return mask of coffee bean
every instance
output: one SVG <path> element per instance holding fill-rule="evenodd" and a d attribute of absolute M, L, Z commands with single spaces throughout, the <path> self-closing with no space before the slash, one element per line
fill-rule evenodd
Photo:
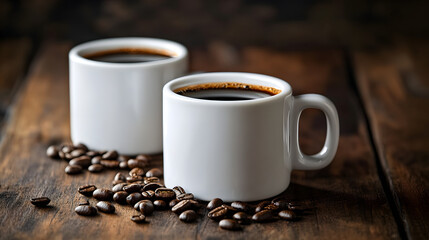
<path fill-rule="evenodd" d="M 81 157 L 73 158 L 69 163 L 69 165 L 77 165 L 83 167 L 81 168 L 85 168 L 89 166 L 90 164 L 91 166 L 91 159 L 87 156 L 79 156 Z"/>
<path fill-rule="evenodd" d="M 142 223 L 146 222 L 146 218 L 145 215 L 141 214 L 137 215 L 133 215 L 131 218 L 132 221 L 138 223 Z"/>
<path fill-rule="evenodd" d="M 100 164 L 102 159 L 100 156 L 96 156 L 91 159 L 91 164 Z"/>
<path fill-rule="evenodd" d="M 149 177 L 144 177 L 144 184 L 155 183 L 159 183 L 160 185 L 160 179 L 157 177 L 151 177 L 147 178 Z M 174 188 L 173 189 L 174 191 Z"/>
<path fill-rule="evenodd" d="M 140 212 L 144 214 L 145 215 L 150 215 L 152 214 L 154 210 L 154 206 L 152 202 L 149 200 L 142 200 L 142 201 L 139 206 L 139 208 Z"/>
<path fill-rule="evenodd" d="M 89 151 L 85 153 L 87 154 L 86 155 L 89 157 L 93 158 L 100 155 L 99 154 L 99 153 L 95 151 Z"/>
<path fill-rule="evenodd" d="M 289 210 L 283 210 L 279 212 L 278 215 L 281 219 L 287 220 L 291 221 L 296 220 L 296 215 L 293 211 Z"/>
<path fill-rule="evenodd" d="M 145 173 L 143 169 L 141 168 L 133 168 L 133 169 L 129 171 L 129 175 L 132 176 L 141 176 L 143 177 Z"/>
<path fill-rule="evenodd" d="M 172 189 L 166 188 L 157 188 L 155 191 L 155 197 L 161 199 L 172 199 L 176 197 L 175 193 Z"/>
<path fill-rule="evenodd" d="M 100 172 L 104 169 L 102 165 L 100 164 L 92 164 L 94 165 L 90 165 L 88 168 L 88 172 L 89 171 L 93 173 L 97 173 Z"/>
<path fill-rule="evenodd" d="M 79 143 L 73 147 L 76 149 L 80 149 L 84 151 L 84 152 L 88 152 L 89 149 L 88 148 L 85 144 L 81 143 Z"/>
<path fill-rule="evenodd" d="M 115 211 L 115 207 L 110 202 L 102 201 L 101 201 L 96 204 L 97 209 L 101 212 L 108 213 L 114 213 Z"/>
<path fill-rule="evenodd" d="M 119 168 L 119 162 L 116 160 L 102 160 L 101 159 L 100 164 L 104 166 L 103 167 L 111 169 L 115 169 Z"/>
<path fill-rule="evenodd" d="M 112 182 L 112 186 L 114 186 L 121 183 L 126 183 L 124 181 L 120 180 L 113 180 Z"/>
<path fill-rule="evenodd" d="M 275 216 L 274 216 L 272 211 L 268 210 L 263 210 L 256 213 L 252 216 L 252 220 L 256 222 L 260 222 L 260 223 L 273 221 L 275 220 Z"/>
<path fill-rule="evenodd" d="M 130 205 L 134 206 L 134 204 L 142 200 L 143 200 L 143 198 L 142 194 L 138 192 L 136 192 L 129 194 L 126 198 L 126 202 Z"/>
<path fill-rule="evenodd" d="M 169 207 L 172 208 L 180 201 L 176 199 L 174 199 L 169 202 Z"/>
<path fill-rule="evenodd" d="M 74 149 L 74 147 L 69 145 L 66 145 L 62 147 L 61 150 L 62 152 L 66 154 L 67 153 L 71 153 Z"/>
<path fill-rule="evenodd" d="M 127 182 L 130 183 L 143 181 L 143 177 L 142 176 L 138 176 L 136 175 L 134 176 L 127 176 L 126 179 Z"/>
<path fill-rule="evenodd" d="M 159 183 L 147 183 L 149 184 L 145 184 L 142 190 L 145 191 L 150 190 L 154 190 L 154 191 L 159 188 L 161 188 L 164 186 Z"/>
<path fill-rule="evenodd" d="M 136 159 L 129 159 L 127 163 L 128 163 L 128 166 L 130 169 L 137 168 L 135 167 L 140 168 L 144 168 L 149 164 L 145 161 Z"/>
<path fill-rule="evenodd" d="M 61 151 L 59 151 L 58 154 L 59 158 L 62 159 L 66 160 L 65 153 Z"/>
<path fill-rule="evenodd" d="M 113 197 L 114 193 L 111 190 L 107 189 L 96 189 L 93 193 L 93 197 L 97 199 L 97 200 L 104 201 L 111 201 Z"/>
<path fill-rule="evenodd" d="M 227 209 L 228 210 L 228 214 L 231 215 L 239 211 L 239 210 L 233 207 L 226 204 L 222 204 L 221 207 L 223 207 Z"/>
<path fill-rule="evenodd" d="M 117 180 L 126 181 L 126 177 L 123 173 L 120 172 L 116 173 L 116 174 L 114 178 L 114 180 Z"/>
<path fill-rule="evenodd" d="M 208 203 L 207 208 L 208 210 L 212 210 L 222 205 L 223 203 L 223 202 L 220 198 L 216 198 L 212 200 Z"/>
<path fill-rule="evenodd" d="M 178 203 L 171 209 L 174 213 L 179 214 L 187 210 L 191 210 L 189 209 L 193 208 L 193 203 L 189 200 L 183 200 Z"/>
<path fill-rule="evenodd" d="M 187 222 L 187 223 L 195 221 L 197 218 L 197 213 L 193 210 L 185 210 L 187 211 L 183 211 L 179 216 L 179 219 L 182 221 Z"/>
<path fill-rule="evenodd" d="M 183 188 L 179 186 L 175 186 L 174 188 L 173 186 L 173 190 L 176 194 L 176 196 L 178 196 L 182 194 L 186 193 L 184 189 Z"/>
<path fill-rule="evenodd" d="M 147 191 L 142 192 L 142 196 L 146 199 L 153 199 L 155 196 L 155 191 L 151 190 L 147 190 Z"/>
<path fill-rule="evenodd" d="M 129 156 L 121 155 L 120 155 L 117 160 L 121 162 L 125 162 L 129 160 L 131 158 Z"/>
<path fill-rule="evenodd" d="M 269 201 L 263 201 L 259 203 L 258 203 L 256 207 L 255 212 L 259 212 L 263 210 L 264 210 L 264 208 L 270 204 L 272 203 Z"/>
<path fill-rule="evenodd" d="M 122 169 L 128 169 L 128 164 L 125 160 L 124 162 L 119 162 L 119 168 Z"/>
<path fill-rule="evenodd" d="M 73 158 L 76 158 L 81 156 L 85 154 L 87 152 L 81 149 L 75 149 L 77 150 L 73 150 L 70 154 Z M 86 157 L 88 157 L 87 155 Z"/>
<path fill-rule="evenodd" d="M 89 205 L 81 205 L 75 208 L 75 212 L 80 215 L 87 216 L 92 216 L 97 214 L 97 209 Z"/>
<path fill-rule="evenodd" d="M 182 194 L 181 194 L 177 196 L 176 197 L 177 200 L 189 200 L 194 199 L 194 195 L 191 193 L 184 193 Z"/>
<path fill-rule="evenodd" d="M 246 212 L 250 212 L 251 211 L 251 207 L 246 203 L 240 201 L 236 201 L 231 203 L 231 207 L 232 207 L 240 211 Z"/>
<path fill-rule="evenodd" d="M 289 203 L 289 202 L 285 200 L 287 199 L 281 198 L 276 198 L 272 200 L 272 204 L 273 204 L 278 207 L 279 210 L 283 210 L 288 209 Z"/>
<path fill-rule="evenodd" d="M 141 154 L 139 155 L 137 155 L 136 158 L 138 160 L 142 160 L 148 162 L 152 159 L 151 158 L 149 155 Z"/>
<path fill-rule="evenodd" d="M 60 158 L 59 155 L 59 151 L 60 151 L 58 147 L 53 145 L 47 148 L 46 153 L 48 157 L 53 158 L 55 159 Z"/>
<path fill-rule="evenodd" d="M 233 231 L 240 230 L 242 229 L 239 223 L 236 221 L 232 219 L 224 219 L 219 222 L 219 227 L 226 230 L 231 230 Z"/>
<path fill-rule="evenodd" d="M 121 183 L 117 184 L 112 187 L 112 191 L 116 193 L 116 192 L 123 191 L 123 187 L 127 185 L 127 183 Z"/>
<path fill-rule="evenodd" d="M 65 160 L 70 161 L 72 158 L 73 160 L 73 158 L 70 153 L 65 153 L 64 156 L 65 156 Z"/>
<path fill-rule="evenodd" d="M 167 207 L 167 203 L 163 200 L 155 200 L 153 203 L 154 206 L 156 210 L 165 210 Z"/>
<path fill-rule="evenodd" d="M 301 211 L 303 210 L 301 206 L 293 203 L 289 203 L 288 208 L 290 210 L 299 210 L 297 211 L 301 210 Z"/>
<path fill-rule="evenodd" d="M 115 193 L 114 192 L 113 199 L 114 201 L 120 204 L 125 204 L 128 202 L 126 201 L 129 194 L 130 193 L 128 193 L 124 191 L 119 191 Z"/>
<path fill-rule="evenodd" d="M 134 184 L 127 185 L 123 187 L 123 190 L 129 193 L 140 192 L 142 187 L 140 184 L 138 184 L 132 183 Z"/>
<path fill-rule="evenodd" d="M 78 192 L 83 195 L 88 196 L 92 196 L 94 191 L 97 189 L 95 185 L 83 185 L 85 186 L 81 186 L 78 188 Z"/>
<path fill-rule="evenodd" d="M 117 151 L 109 151 L 105 153 L 102 156 L 103 159 L 110 160 L 116 160 L 118 157 L 119 156 Z"/>
<path fill-rule="evenodd" d="M 80 206 L 83 205 L 89 205 L 89 202 L 87 198 L 80 198 L 79 201 L 78 205 Z"/>
<path fill-rule="evenodd" d="M 228 209 L 227 208 L 223 206 L 220 206 L 212 210 L 208 213 L 208 217 L 213 220 L 218 221 L 227 217 L 228 211 Z"/>
<path fill-rule="evenodd" d="M 154 168 L 150 169 L 147 173 L 146 171 L 146 177 L 161 177 L 163 174 L 162 170 L 161 170 L 158 168 Z"/>
<path fill-rule="evenodd" d="M 264 210 L 270 210 L 274 212 L 275 212 L 279 211 L 279 207 L 272 203 L 264 207 Z"/>
<path fill-rule="evenodd" d="M 40 197 L 36 198 L 32 198 L 30 202 L 34 205 L 38 207 L 43 207 L 47 206 L 50 202 L 51 200 L 47 197 Z"/>
<path fill-rule="evenodd" d="M 77 165 L 69 165 L 65 168 L 65 172 L 68 174 L 78 174 L 82 172 L 82 170 L 83 170 L 81 166 Z"/>
<path fill-rule="evenodd" d="M 233 219 L 237 221 L 241 224 L 250 224 L 250 219 L 248 215 L 244 212 L 238 212 L 233 215 Z"/>

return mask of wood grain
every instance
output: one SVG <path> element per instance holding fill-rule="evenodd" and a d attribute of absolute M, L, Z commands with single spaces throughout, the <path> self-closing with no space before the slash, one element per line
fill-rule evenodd
<path fill-rule="evenodd" d="M 72 177 L 63 173 L 66 162 L 50 160 L 45 155 L 45 149 L 51 144 L 69 140 L 68 85 L 67 52 L 72 46 L 68 43 L 47 43 L 34 63 L 26 85 L 21 91 L 0 148 L 0 232 L 3 239 L 20 238 L 45 239 L 49 238 L 68 239 L 92 238 L 105 239 L 157 239 L 161 238 L 186 239 L 288 239 L 292 238 L 309 239 L 360 239 L 364 238 L 379 239 L 399 239 L 396 225 L 378 179 L 374 158 L 368 139 L 367 129 L 355 97 L 348 85 L 342 53 L 338 51 L 294 52 L 277 51 L 259 48 L 227 49 L 221 54 L 206 49 L 192 50 L 192 70 L 207 71 L 248 71 L 269 74 L 288 80 L 298 94 L 314 92 L 327 95 L 336 103 L 340 116 L 342 134 L 338 153 L 333 163 L 323 170 L 311 172 L 294 171 L 291 187 L 282 195 L 301 204 L 306 210 L 300 221 L 288 223 L 283 221 L 266 224 L 252 224 L 239 233 L 220 230 L 215 222 L 202 217 L 194 224 L 184 224 L 171 212 L 157 212 L 150 219 L 150 224 L 136 225 L 128 219 L 134 211 L 129 207 L 116 205 L 117 213 L 113 215 L 102 214 L 89 218 L 76 215 L 73 210 L 80 196 L 76 191 L 78 186 L 90 183 L 102 187 L 108 187 L 115 171 L 92 174 L 86 173 Z M 316 111 L 308 111 L 301 120 L 301 142 L 305 151 L 318 151 L 325 134 L 323 116 Z M 51 208 L 41 209 L 34 208 L 29 202 L 29 198 L 43 195 L 52 198 Z M 228 59 L 228 65 L 224 64 L 223 59 Z M 94 198 L 90 203 L 95 204 Z"/>
<path fill-rule="evenodd" d="M 399 210 L 400 217 L 409 238 L 424 239 L 429 236 L 429 204 L 427 200 L 429 196 L 429 167 L 428 163 L 429 155 L 429 130 L 427 126 L 429 122 L 429 75 L 427 69 L 429 62 L 429 45 L 427 44 L 403 45 L 393 48 L 387 48 L 369 52 L 359 51 L 354 54 L 354 60 L 358 85 L 367 111 L 379 157 L 394 201 Z"/>

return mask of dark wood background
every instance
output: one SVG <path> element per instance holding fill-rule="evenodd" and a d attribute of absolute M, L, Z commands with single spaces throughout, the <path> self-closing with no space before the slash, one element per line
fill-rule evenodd
<path fill-rule="evenodd" d="M 180 1 L 151 0 L 137 1 L 84 1 L 36 0 L 26 1 L 2 0 L 0 4 L 0 119 L 1 126 L 0 165 L 0 239 L 34 238 L 38 239 L 113 238 L 280 239 L 399 239 L 426 239 L 429 235 L 429 131 L 427 127 L 429 120 L 429 22 L 427 18 L 428 5 L 423 1 L 297 1 L 211 1 L 184 0 Z M 320 93 L 332 99 L 339 111 L 341 126 L 341 136 L 337 155 L 330 167 L 314 172 L 297 171 L 293 173 L 291 185 L 283 195 L 304 205 L 308 210 L 302 221 L 291 223 L 252 224 L 240 232 L 228 232 L 220 230 L 215 223 L 203 217 L 194 224 L 183 224 L 170 212 L 157 213 L 148 225 L 135 225 L 127 219 L 134 210 L 117 206 L 118 213 L 112 216 L 103 214 L 89 219 L 78 216 L 73 212 L 79 197 L 76 188 L 86 182 L 107 187 L 115 171 L 94 175 L 68 176 L 62 173 L 66 163 L 49 160 L 44 153 L 48 145 L 69 140 L 68 77 L 67 51 L 76 44 L 96 38 L 138 36 L 164 38 L 180 42 L 190 49 L 191 71 L 246 71 L 272 75 L 286 80 L 292 85 L 295 95 L 306 93 Z M 319 111 L 305 110 L 301 122 L 300 142 L 305 152 L 314 153 L 321 149 L 326 129 L 323 115 Z M 32 196 L 47 195 L 52 199 L 52 208 L 36 209 L 27 202 Z"/>

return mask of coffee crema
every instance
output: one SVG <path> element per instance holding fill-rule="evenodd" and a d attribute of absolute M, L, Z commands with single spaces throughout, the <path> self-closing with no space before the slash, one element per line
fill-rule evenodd
<path fill-rule="evenodd" d="M 271 87 L 243 83 L 231 82 L 217 82 L 213 83 L 208 83 L 192 85 L 175 89 L 174 92 L 180 95 L 198 99 L 209 100 L 227 101 L 248 100 L 263 98 L 279 94 L 281 90 Z"/>
<path fill-rule="evenodd" d="M 162 49 L 142 48 L 118 48 L 116 49 L 112 49 L 100 51 L 92 53 L 84 54 L 81 56 L 87 59 L 101 62 L 116 63 L 134 63 L 149 62 L 163 60 L 178 56 L 177 54 L 171 51 L 166 50 Z"/>

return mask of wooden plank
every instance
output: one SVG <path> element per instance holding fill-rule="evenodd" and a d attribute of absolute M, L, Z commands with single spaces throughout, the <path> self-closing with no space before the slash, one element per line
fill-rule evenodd
<path fill-rule="evenodd" d="M 429 44 L 415 44 L 409 48 L 405 45 L 393 48 L 387 48 L 369 52 L 359 51 L 354 53 L 354 61 L 356 68 L 357 81 L 369 119 L 380 161 L 396 206 L 399 210 L 399 214 L 407 235 L 412 238 L 419 239 L 426 239 L 429 235 L 429 191 L 429 166 L 427 161 L 429 156 L 429 131 L 427 127 L 429 120 L 429 75 L 427 69 L 429 62 Z"/>
<path fill-rule="evenodd" d="M 227 66 L 221 64 L 225 54 L 217 56 L 205 49 L 192 51 L 192 69 L 208 71 L 229 70 L 259 72 L 273 75 L 289 80 L 297 93 L 315 92 L 325 94 L 337 103 L 342 124 L 342 132 L 338 154 L 332 165 L 321 171 L 308 172 L 300 171 L 293 174 L 291 186 L 283 195 L 302 204 L 307 210 L 301 221 L 288 223 L 280 221 L 268 224 L 253 224 L 238 232 L 221 231 L 215 222 L 202 217 L 194 224 L 181 223 L 172 212 L 157 212 L 150 219 L 150 224 L 136 225 L 128 219 L 133 212 L 131 208 L 117 205 L 117 213 L 113 215 L 100 214 L 92 218 L 77 216 L 73 211 L 80 196 L 76 190 L 78 186 L 91 183 L 101 187 L 108 187 L 115 172 L 105 172 L 97 175 L 86 173 L 76 176 L 65 175 L 63 170 L 67 163 L 48 159 L 45 155 L 45 150 L 48 145 L 69 139 L 67 52 L 70 47 L 69 43 L 49 43 L 42 50 L 34 65 L 26 86 L 22 91 L 7 129 L 6 136 L 0 148 L 0 230 L 3 238 L 34 238 L 38 239 L 55 238 L 71 239 L 80 238 L 133 239 L 137 238 L 216 239 L 234 238 L 243 239 L 286 239 L 290 238 L 319 239 L 343 238 L 352 239 L 364 238 L 397 239 L 398 235 L 395 223 L 378 179 L 374 159 L 368 139 L 366 127 L 354 95 L 347 85 L 345 68 L 341 52 L 335 51 L 301 52 L 283 52 L 258 48 L 245 48 L 239 51 L 232 48 L 225 50 L 232 59 Z M 323 117 L 315 112 L 308 112 L 302 121 L 302 142 L 306 150 L 317 151 L 323 138 Z M 52 208 L 36 209 L 28 201 L 32 196 L 45 195 L 52 199 Z"/>

